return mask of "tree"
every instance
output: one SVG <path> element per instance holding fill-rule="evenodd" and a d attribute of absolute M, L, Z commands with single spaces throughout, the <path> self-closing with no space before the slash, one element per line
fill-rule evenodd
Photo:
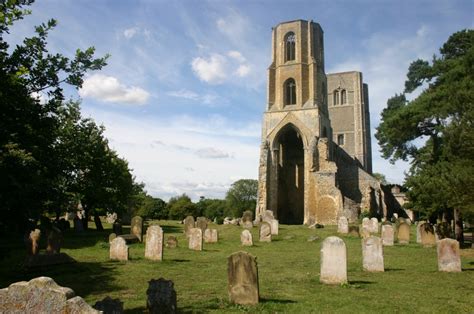
<path fill-rule="evenodd" d="M 411 160 L 411 167 L 406 183 L 412 208 L 423 213 L 427 217 L 454 217 L 456 238 L 463 242 L 462 217 L 472 218 L 474 211 L 474 51 L 474 30 L 464 30 L 453 34 L 441 48 L 439 57 L 435 56 L 431 63 L 424 60 L 415 60 L 409 67 L 404 92 L 389 99 L 382 113 L 382 121 L 377 130 L 376 135 L 382 150 L 383 157 L 392 160 Z M 405 95 L 419 89 L 423 89 L 420 94 L 409 102 Z"/>
<path fill-rule="evenodd" d="M 4 39 L 11 25 L 30 13 L 25 7 L 34 1 L 24 0 L 22 1 L 1 1 L 0 6 L 0 101 L 1 105 L 0 116 L 0 186 L 1 220 L 5 223 L 8 218 L 10 224 L 16 224 L 24 228 L 29 219 L 37 219 L 44 210 L 50 210 L 61 201 L 63 191 L 57 187 L 64 173 L 60 166 L 61 162 L 56 154 L 57 134 L 60 122 L 58 117 L 64 101 L 62 85 L 66 83 L 78 88 L 82 85 L 84 74 L 90 70 L 98 70 L 106 64 L 107 57 L 94 59 L 94 48 L 89 48 L 84 51 L 78 50 L 72 60 L 60 54 L 52 54 L 47 51 L 46 40 L 48 34 L 56 25 L 56 20 L 50 20 L 45 24 L 36 27 L 36 36 L 24 39 L 23 43 L 10 50 L 8 44 Z M 42 104 L 35 95 L 42 93 L 48 100 Z"/>
<path fill-rule="evenodd" d="M 219 221 L 223 220 L 224 217 L 231 214 L 229 210 L 228 204 L 226 200 L 218 199 L 208 199 L 202 196 L 199 201 L 196 205 L 198 207 L 198 211 L 202 213 L 202 215 L 210 219 L 217 219 Z"/>
<path fill-rule="evenodd" d="M 228 191 L 226 195 L 226 200 L 230 209 L 235 217 L 241 217 L 243 212 L 247 210 L 255 211 L 257 196 L 258 185 L 258 181 L 251 179 L 242 179 L 233 183 Z"/>
<path fill-rule="evenodd" d="M 389 184 L 388 183 L 384 174 L 378 173 L 373 173 L 372 176 L 378 180 L 381 184 L 385 185 Z"/>
<path fill-rule="evenodd" d="M 200 213 L 197 212 L 197 207 L 186 194 L 182 194 L 182 195 L 170 198 L 167 207 L 168 207 L 169 217 L 171 219 L 179 220 L 183 220 L 187 216 L 200 216 Z"/>
<path fill-rule="evenodd" d="M 152 219 L 168 219 L 168 214 L 167 203 L 163 200 L 159 198 L 155 198 L 147 194 L 143 191 L 137 196 L 139 199 L 139 203 L 137 207 L 136 214 L 142 217 Z"/>

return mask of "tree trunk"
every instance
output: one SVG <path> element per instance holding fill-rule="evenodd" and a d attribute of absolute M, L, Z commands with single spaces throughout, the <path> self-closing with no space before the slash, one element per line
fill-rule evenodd
<path fill-rule="evenodd" d="M 100 217 L 97 212 L 95 213 L 94 214 L 94 221 L 96 226 L 96 230 L 99 231 L 103 231 L 104 229 L 101 222 Z"/>
<path fill-rule="evenodd" d="M 454 209 L 454 213 L 455 231 L 455 236 L 461 247 L 464 244 L 463 227 L 462 219 L 461 214 L 458 209 Z"/>
<path fill-rule="evenodd" d="M 83 218 L 82 219 L 83 228 L 84 230 L 88 230 L 89 213 L 89 209 L 88 211 L 87 207 L 83 207 L 84 211 L 84 213 L 85 213 Z"/>

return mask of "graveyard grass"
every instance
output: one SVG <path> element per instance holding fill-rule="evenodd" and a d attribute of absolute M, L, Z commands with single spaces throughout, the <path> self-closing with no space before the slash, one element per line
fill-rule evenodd
<path fill-rule="evenodd" d="M 442 273 L 437 271 L 437 259 L 436 248 L 424 248 L 417 244 L 415 226 L 411 226 L 411 244 L 384 247 L 385 273 L 367 273 L 362 270 L 361 239 L 349 236 L 340 236 L 347 245 L 348 265 L 348 284 L 333 286 L 322 285 L 319 280 L 321 242 L 328 236 L 336 234 L 336 226 L 331 226 L 321 229 L 310 229 L 304 226 L 294 226 L 280 225 L 280 234 L 274 237 L 271 243 L 258 243 L 258 227 L 251 230 L 254 241 L 254 247 L 240 247 L 241 227 L 230 225 L 208 225 L 219 230 L 219 244 L 205 244 L 202 252 L 188 250 L 186 238 L 182 233 L 183 225 L 173 221 L 158 221 L 165 233 L 165 242 L 168 235 L 177 235 L 179 248 L 173 249 L 164 248 L 163 261 L 157 262 L 144 259 L 144 243 L 130 244 L 130 260 L 126 262 L 110 262 L 108 238 L 112 226 L 105 224 L 106 230 L 102 232 L 91 230 L 82 234 L 75 234 L 72 230 L 66 233 L 61 252 L 67 253 L 78 262 L 74 264 L 56 266 L 34 271 L 25 271 L 20 266 L 25 256 L 25 251 L 21 242 L 5 238 L 0 241 L 1 254 L 8 255 L 0 260 L 0 288 L 7 287 L 10 283 L 42 276 L 52 277 L 58 284 L 71 288 L 91 305 L 107 296 L 123 300 L 126 312 L 137 313 L 146 311 L 146 293 L 149 279 L 173 279 L 178 298 L 178 308 L 180 312 L 280 312 L 298 313 L 319 312 L 432 312 L 472 313 L 474 306 L 474 249 L 461 250 L 463 273 Z M 246 251 L 257 257 L 260 294 L 260 304 L 251 307 L 229 304 L 227 290 L 227 256 L 240 250 Z M 308 238 L 315 235 L 320 239 L 308 243 Z"/>

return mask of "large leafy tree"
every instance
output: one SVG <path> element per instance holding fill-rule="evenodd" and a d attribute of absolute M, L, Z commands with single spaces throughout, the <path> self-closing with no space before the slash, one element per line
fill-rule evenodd
<path fill-rule="evenodd" d="M 244 211 L 249 210 L 254 211 L 256 206 L 257 193 L 258 187 L 258 181 L 253 179 L 242 179 L 233 183 L 228 191 L 226 195 L 226 201 L 228 202 L 228 206 L 232 211 L 233 215 L 236 217 L 240 217 Z"/>
<path fill-rule="evenodd" d="M 440 55 L 433 58 L 432 62 L 417 60 L 412 62 L 408 70 L 404 93 L 398 94 L 388 100 L 387 107 L 383 110 L 381 123 L 377 129 L 376 136 L 380 144 L 383 157 L 392 160 L 410 160 L 412 165 L 406 181 L 411 206 L 428 218 L 444 217 L 449 219 L 453 217 L 455 221 L 457 239 L 463 242 L 462 217 L 472 219 L 474 211 L 474 43 L 474 30 L 463 30 L 452 35 L 440 50 Z M 416 92 L 421 92 L 410 102 L 405 95 Z"/>

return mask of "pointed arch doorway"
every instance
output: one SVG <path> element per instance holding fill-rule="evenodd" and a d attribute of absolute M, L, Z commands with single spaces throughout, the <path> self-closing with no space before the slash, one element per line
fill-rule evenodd
<path fill-rule="evenodd" d="M 277 144 L 279 157 L 278 160 L 278 173 L 277 212 L 277 216 L 280 222 L 284 224 L 303 224 L 304 216 L 304 147 L 300 132 L 291 123 L 283 128 L 277 138 Z"/>

